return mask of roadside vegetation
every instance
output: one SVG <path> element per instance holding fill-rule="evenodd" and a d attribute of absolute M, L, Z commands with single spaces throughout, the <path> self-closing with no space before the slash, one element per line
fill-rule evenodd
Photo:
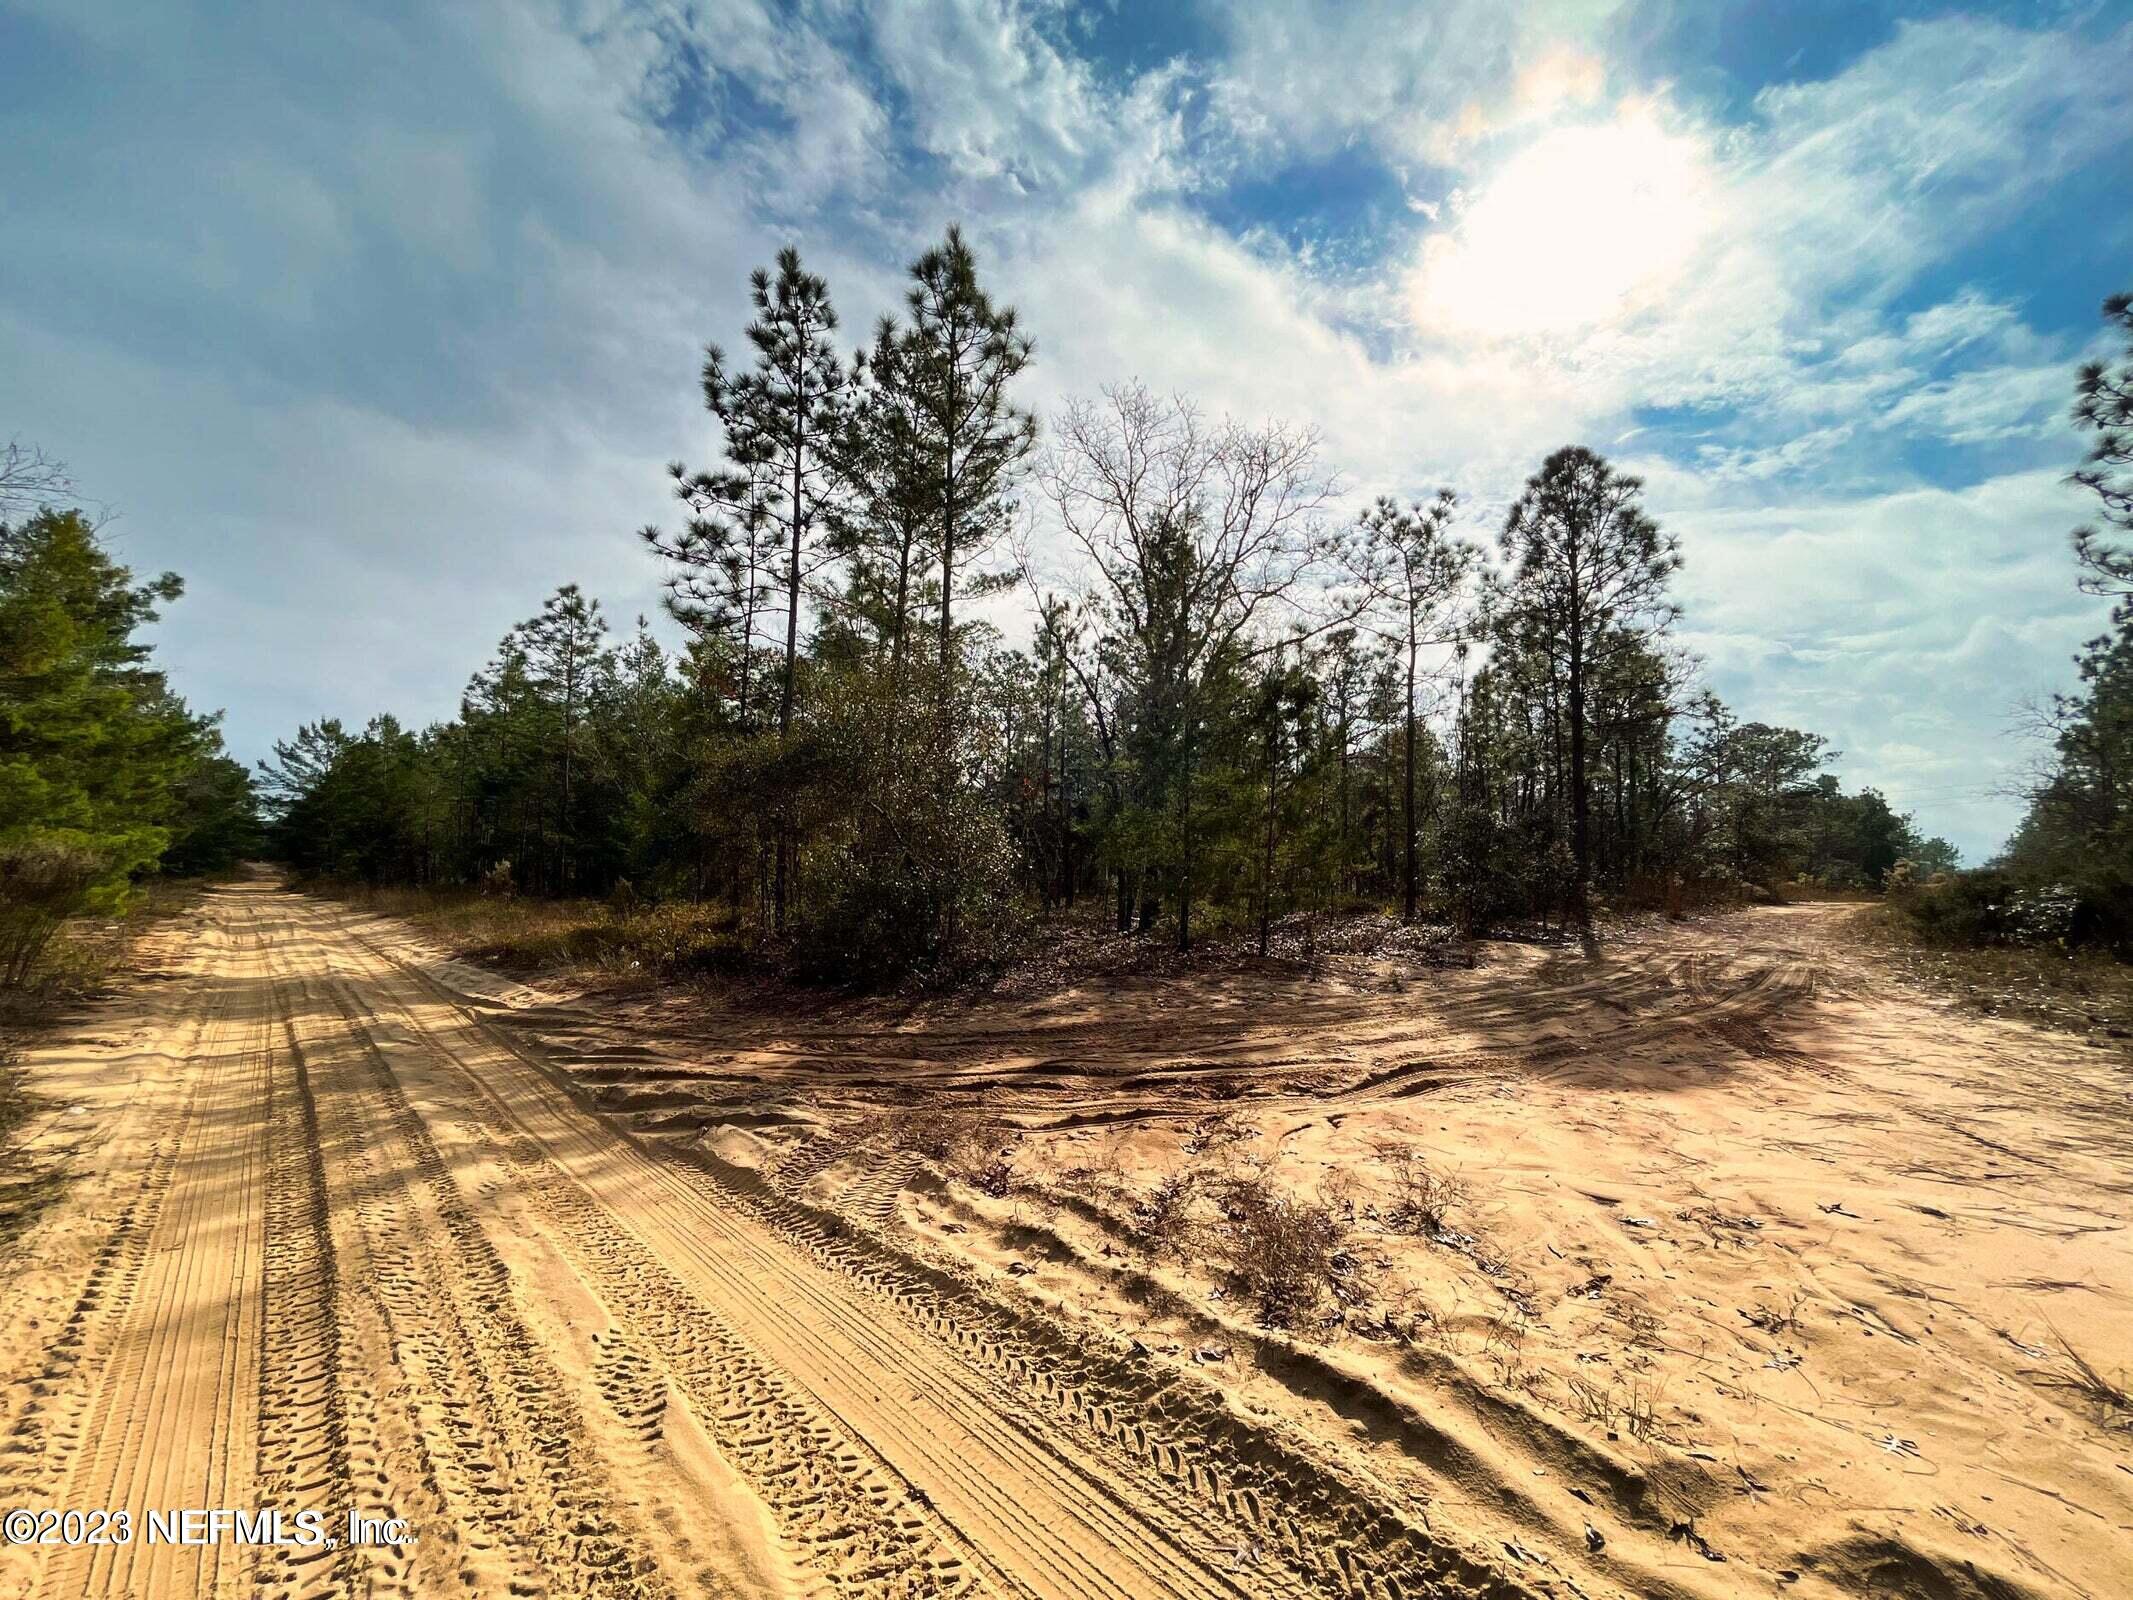
<path fill-rule="evenodd" d="M 2133 297 L 2119 294 L 2104 305 L 2105 318 L 2125 343 L 2117 362 L 2090 362 L 2078 372 L 2073 418 L 2094 442 L 2073 480 L 2095 496 L 2095 520 L 2075 533 L 2077 579 L 2082 591 L 2115 599 L 2109 626 L 2076 657 L 2076 686 L 2037 709 L 2037 721 L 2050 738 L 2050 758 L 2029 791 L 2026 814 L 2002 855 L 1978 871 L 1933 874 L 1907 868 L 1889 882 L 1896 937 L 1920 952 L 1919 964 L 1987 1007 L 2123 1037 L 2133 1022 L 2133 989 L 2125 962 L 2133 955 Z"/>
<path fill-rule="evenodd" d="M 1445 924 L 1464 936 L 1543 923 L 1576 931 L 1609 906 L 1684 910 L 1805 881 L 1873 890 L 1903 860 L 1930 870 L 1955 858 L 1872 791 L 1844 792 L 1820 736 L 1743 719 L 1713 696 L 1671 634 L 1680 549 L 1643 509 L 1639 480 L 1577 446 L 1544 461 L 1484 549 L 1450 489 L 1415 504 L 1385 495 L 1348 521 L 1308 425 L 1243 423 L 1128 383 L 1069 404 L 1042 426 L 1015 398 L 1036 347 L 956 232 L 911 265 L 906 308 L 847 358 L 827 286 L 789 249 L 756 277 L 745 362 L 711 346 L 701 374 L 720 449 L 709 466 L 672 468 L 679 521 L 639 536 L 666 567 L 678 651 L 639 625 L 618 640 L 595 599 L 566 583 L 471 676 L 458 718 L 434 725 L 309 723 L 281 743 L 261 776 L 276 851 L 309 879 L 437 891 L 435 915 L 505 962 L 556 953 L 663 968 L 726 964 L 860 985 L 966 980 L 1003 969 L 1041 923 L 1088 923 L 1181 951 L 1212 938 L 1272 951 L 1285 927 L 1364 910 Z M 466 897 L 587 903 L 579 913 L 476 911 Z"/>
<path fill-rule="evenodd" d="M 82 512 L 58 508 L 75 493 L 63 467 L 29 446 L 0 446 L 0 1248 L 4 1248 L 58 1191 L 57 1172 L 26 1159 L 18 1140 L 33 1103 L 20 1061 L 24 1045 L 127 968 L 143 933 L 188 902 L 190 891 L 173 877 L 224 871 L 260 844 L 249 775 L 223 752 L 214 717 L 195 714 L 169 688 L 141 634 L 182 590 L 173 573 L 142 582 L 111 556 Z"/>
<path fill-rule="evenodd" d="M 327 881 L 311 887 L 359 910 L 406 921 L 453 954 L 521 977 L 569 970 L 611 977 L 641 976 L 671 979 L 735 973 L 749 966 L 749 949 L 729 908 L 712 903 L 669 902 L 643 905 L 624 895 L 608 901 L 506 895 L 469 888 L 384 887 Z"/>
<path fill-rule="evenodd" d="M 223 753 L 215 717 L 196 714 L 169 687 L 141 634 L 183 590 L 170 572 L 143 582 L 114 560 L 80 510 L 55 509 L 74 493 L 63 467 L 13 443 L 0 456 L 0 992 L 78 988 L 84 961 L 93 967 L 99 934 L 92 928 L 61 938 L 76 919 L 90 918 L 106 929 L 125 918 L 160 873 L 194 874 L 224 870 L 259 843 L 248 774 Z"/>
<path fill-rule="evenodd" d="M 1883 958 L 1917 983 L 1949 993 L 1986 1015 L 2003 1016 L 2086 1036 L 2098 1042 L 2133 1041 L 2133 965 L 2106 948 L 2023 943 L 1955 944 L 1922 932 L 1909 911 L 1898 903 L 1869 913 L 1865 932 Z"/>

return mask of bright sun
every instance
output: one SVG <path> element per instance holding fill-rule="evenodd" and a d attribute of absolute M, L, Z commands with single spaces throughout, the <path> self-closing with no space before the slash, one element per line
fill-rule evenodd
<path fill-rule="evenodd" d="M 1686 264 L 1711 221 L 1709 174 L 1697 141 L 1664 129 L 1648 108 L 1625 108 L 1612 123 L 1548 132 L 1509 160 L 1444 230 L 1430 235 L 1410 285 L 1415 316 L 1427 331 L 1493 338 L 1573 332 L 1621 317 L 1666 283 Z"/>

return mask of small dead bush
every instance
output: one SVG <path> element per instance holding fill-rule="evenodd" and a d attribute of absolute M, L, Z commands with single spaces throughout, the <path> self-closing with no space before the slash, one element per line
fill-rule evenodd
<path fill-rule="evenodd" d="M 1394 1194 L 1384 1220 L 1395 1230 L 1436 1240 L 1450 1232 L 1452 1215 L 1467 1204 L 1470 1191 L 1457 1173 L 1434 1166 L 1420 1152 L 1408 1146 L 1388 1143 L 1378 1147 L 1377 1154 L 1389 1170 Z"/>
<path fill-rule="evenodd" d="M 1642 1441 L 1657 1443 L 1674 1443 L 1674 1437 L 1658 1417 L 1658 1407 L 1663 1398 L 1663 1387 L 1642 1379 L 1632 1379 L 1628 1386 L 1621 1407 L 1622 1426 L 1632 1437 Z"/>
<path fill-rule="evenodd" d="M 1524 1352 L 1525 1339 L 1530 1329 L 1530 1320 L 1522 1308 L 1512 1305 L 1490 1320 L 1485 1333 L 1482 1352 L 1491 1365 L 1500 1386 L 1509 1389 L 1533 1388 L 1538 1377 L 1527 1365 Z"/>
<path fill-rule="evenodd" d="M 1239 1121 L 1234 1111 L 1225 1110 L 1199 1119 L 1182 1146 L 1186 1153 L 1196 1155 L 1251 1139 L 1254 1135 L 1253 1130 Z"/>
<path fill-rule="evenodd" d="M 1232 1289 L 1251 1298 L 1265 1326 L 1293 1327 L 1310 1315 L 1326 1297 L 1344 1230 L 1330 1206 L 1279 1190 L 1264 1173 L 1228 1181 L 1217 1199 L 1222 1222 L 1217 1232 L 1220 1257 Z"/>
<path fill-rule="evenodd" d="M 91 849 L 55 838 L 19 842 L 0 849 L 0 988 L 24 988 L 63 923 L 89 906 L 96 882 L 111 869 L 105 858 Z"/>
<path fill-rule="evenodd" d="M 1582 1420 L 1604 1431 L 1613 1432 L 1615 1427 L 1616 1405 L 1611 1392 L 1581 1375 L 1570 1374 L 1565 1381 L 1571 1399 L 1573 1412 Z"/>
<path fill-rule="evenodd" d="M 858 1138 L 896 1152 L 917 1155 L 941 1168 L 944 1173 L 996 1199 L 1006 1196 L 1013 1187 L 1012 1161 L 1018 1130 L 997 1118 L 969 1111 L 927 1111 L 882 1116 L 859 1125 Z"/>
<path fill-rule="evenodd" d="M 1191 1208 L 1200 1188 L 1197 1176 L 1188 1169 L 1182 1169 L 1165 1177 L 1133 1206 L 1132 1227 L 1134 1241 L 1151 1256 L 1158 1258 L 1181 1255 L 1191 1236 Z"/>
<path fill-rule="evenodd" d="M 960 1119 L 947 1133 L 941 1158 L 949 1174 L 992 1198 L 1007 1197 L 1013 1186 L 1012 1164 L 1016 1134 L 1008 1125 L 988 1117 L 974 1115 Z"/>
<path fill-rule="evenodd" d="M 1741 1310 L 1737 1313 L 1752 1326 L 1760 1330 L 1774 1335 L 1798 1330 L 1800 1326 L 1800 1313 L 1808 1298 L 1803 1291 L 1794 1291 L 1783 1306 L 1767 1301 L 1760 1301 L 1750 1309 Z"/>
<path fill-rule="evenodd" d="M 1663 1399 L 1663 1386 L 1635 1377 L 1625 1383 L 1613 1381 L 1605 1388 L 1574 1373 L 1566 1379 L 1571 1411 L 1580 1419 L 1604 1431 L 1610 1439 L 1625 1433 L 1641 1442 L 1674 1443 L 1674 1438 L 1657 1414 Z"/>
<path fill-rule="evenodd" d="M 1606 1311 L 1616 1324 L 1627 1347 L 1633 1351 L 1658 1348 L 1664 1344 L 1665 1323 L 1641 1297 L 1617 1291 L 1606 1302 Z"/>

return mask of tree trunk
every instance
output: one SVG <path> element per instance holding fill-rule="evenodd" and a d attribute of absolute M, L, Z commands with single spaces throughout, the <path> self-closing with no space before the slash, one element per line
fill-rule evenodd
<path fill-rule="evenodd" d="M 803 379 L 797 388 L 791 498 L 788 510 L 790 521 L 789 563 L 787 576 L 788 623 L 785 647 L 785 671 L 781 697 L 779 729 L 781 741 L 789 738 L 796 692 L 797 646 L 801 569 L 803 467 L 805 443 L 805 391 Z M 782 814 L 778 822 L 773 899 L 773 928 L 781 932 L 785 927 L 788 907 L 788 859 L 791 852 L 788 826 Z"/>
<path fill-rule="evenodd" d="M 572 643 L 573 657 L 566 666 L 562 750 L 562 786 L 559 843 L 561 860 L 560 887 L 566 893 L 571 889 L 574 878 L 574 811 L 572 791 L 573 770 L 572 753 L 574 727 L 576 662 Z"/>
<path fill-rule="evenodd" d="M 1354 894 L 1351 811 L 1350 717 L 1344 693 L 1339 724 L 1339 839 L 1340 850 L 1339 885 L 1342 895 Z"/>
<path fill-rule="evenodd" d="M 1265 743 L 1265 757 L 1267 765 L 1267 801 L 1262 858 L 1261 900 L 1258 933 L 1258 954 L 1263 960 L 1269 953 L 1270 941 L 1272 885 L 1276 848 L 1278 792 L 1277 783 L 1277 725 L 1274 715 L 1269 714 Z"/>
<path fill-rule="evenodd" d="M 943 491 L 941 634 L 939 643 L 940 717 L 944 747 L 950 732 L 953 702 L 953 631 L 952 604 L 957 506 L 954 448 L 958 398 L 959 353 L 951 342 L 948 376 Z"/>
<path fill-rule="evenodd" d="M 1570 636 L 1568 702 L 1572 823 L 1573 879 L 1570 910 L 1580 929 L 1590 926 L 1588 891 L 1590 879 L 1589 802 L 1586 783 L 1586 738 L 1585 691 L 1581 642 L 1574 628 Z"/>
<path fill-rule="evenodd" d="M 1052 810 L 1053 771 L 1052 767 L 1053 701 L 1047 694 L 1041 729 L 1040 788 L 1039 812 L 1049 821 Z M 1041 899 L 1045 913 L 1049 915 L 1055 904 L 1056 877 L 1047 868 L 1041 846 L 1037 849 Z M 1040 830 L 1032 829 L 1034 838 L 1040 842 L 1043 836 Z"/>
<path fill-rule="evenodd" d="M 1177 949 L 1183 953 L 1190 949 L 1190 912 L 1192 897 L 1192 853 L 1190 831 L 1190 767 L 1180 780 L 1179 829 L 1180 857 L 1177 890 L 1178 897 L 1177 918 Z"/>
<path fill-rule="evenodd" d="M 1415 702 L 1416 644 L 1410 628 L 1406 660 L 1403 807 L 1404 838 L 1403 843 L 1403 921 L 1412 924 L 1418 913 L 1418 878 L 1416 802 L 1416 722 Z"/>
<path fill-rule="evenodd" d="M 1060 760 L 1058 787 L 1058 824 L 1060 859 L 1060 898 L 1067 910 L 1072 911 L 1075 895 L 1075 878 L 1071 851 L 1072 839 L 1072 821 L 1067 747 L 1068 729 L 1068 706 L 1063 672 L 1057 702 L 1057 723 L 1059 728 Z"/>
<path fill-rule="evenodd" d="M 891 638 L 891 666 L 892 702 L 900 722 L 902 710 L 903 657 L 909 600 L 908 582 L 913 538 L 907 525 L 900 533 L 895 602 Z"/>

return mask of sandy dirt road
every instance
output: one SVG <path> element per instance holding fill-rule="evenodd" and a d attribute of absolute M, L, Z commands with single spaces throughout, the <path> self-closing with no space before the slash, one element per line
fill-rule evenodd
<path fill-rule="evenodd" d="M 1305 1438 L 1239 1410 L 1118 1338 L 1061 1325 L 886 1245 L 707 1153 L 661 1149 L 589 1110 L 511 1018 L 540 1009 L 326 904 L 260 882 L 211 891 L 199 913 L 160 936 L 141 982 L 33 1058 L 29 1154 L 68 1171 L 66 1195 L 19 1243 L 0 1300 L 0 1506 L 127 1513 L 126 1543 L 0 1548 L 0 1593 L 47 1596 L 322 1595 L 1031 1595 L 1069 1600 L 1307 1594 L 1529 1593 L 1480 1549 L 1429 1533 L 1417 1507 L 1318 1458 Z M 413 1537 L 390 1543 L 180 1544 L 150 1539 L 150 1516 L 190 1507 L 313 1513 L 338 1537 L 349 1514 L 404 1519 Z"/>

